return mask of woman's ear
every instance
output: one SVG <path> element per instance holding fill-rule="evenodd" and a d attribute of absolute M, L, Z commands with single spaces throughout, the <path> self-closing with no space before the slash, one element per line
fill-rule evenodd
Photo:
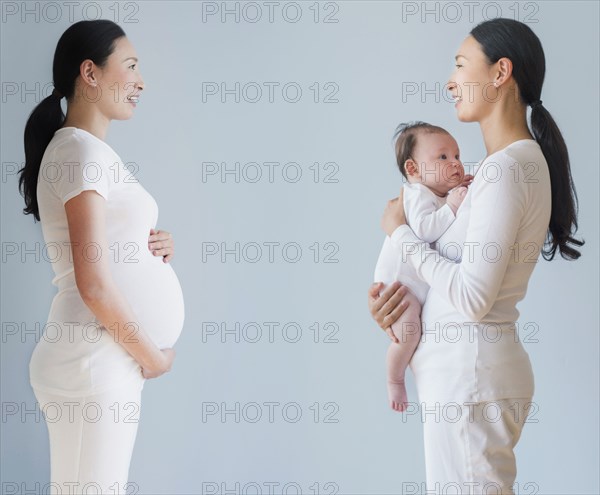
<path fill-rule="evenodd" d="M 498 87 L 507 81 L 512 75 L 513 65 L 510 59 L 506 57 L 502 57 L 496 62 L 496 66 L 497 72 L 495 80 L 493 81 L 495 86 Z"/>
<path fill-rule="evenodd" d="M 80 68 L 80 75 L 83 83 L 87 84 L 96 88 L 97 84 L 96 69 L 97 67 L 91 59 L 86 59 L 81 63 Z"/>
<path fill-rule="evenodd" d="M 418 176 L 418 172 L 419 172 L 417 164 L 411 159 L 409 157 L 404 163 L 404 169 L 408 177 L 409 176 Z"/>

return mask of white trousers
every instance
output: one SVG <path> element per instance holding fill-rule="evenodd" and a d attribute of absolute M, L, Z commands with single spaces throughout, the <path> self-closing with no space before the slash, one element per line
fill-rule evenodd
<path fill-rule="evenodd" d="M 134 483 L 128 484 L 128 473 L 139 422 L 141 403 L 141 393 L 145 380 L 141 377 L 119 385 L 115 388 L 99 394 L 76 397 L 70 397 L 44 392 L 34 388 L 34 392 L 48 428 L 51 464 L 51 481 L 48 492 L 53 495 L 66 494 L 123 494 L 136 492 Z"/>
<path fill-rule="evenodd" d="M 519 439 L 526 419 L 531 409 L 532 397 L 527 398 L 511 398 L 477 403 L 422 405 L 421 418 L 424 424 L 424 434 L 427 494 L 511 495 L 515 494 L 513 487 L 517 473 L 515 456 L 513 450 Z"/>

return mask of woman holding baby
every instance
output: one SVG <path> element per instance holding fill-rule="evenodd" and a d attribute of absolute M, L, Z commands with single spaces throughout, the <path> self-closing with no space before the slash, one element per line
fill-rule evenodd
<path fill-rule="evenodd" d="M 516 325 L 519 313 L 515 305 L 525 297 L 527 285 L 540 253 L 549 261 L 559 252 L 564 259 L 576 260 L 581 254 L 575 247 L 585 243 L 572 237 L 577 228 L 577 198 L 571 176 L 568 151 L 558 127 L 540 99 L 546 66 L 541 42 L 528 26 L 516 20 L 497 18 L 478 24 L 463 41 L 456 55 L 456 67 L 446 86 L 455 99 L 458 119 L 462 122 L 479 122 L 488 154 L 477 170 L 453 222 L 436 243 L 436 250 L 416 236 L 407 224 L 402 194 L 388 203 L 381 224 L 402 263 L 409 264 L 430 288 L 421 311 L 422 334 L 409 364 L 414 375 L 424 427 L 427 489 L 437 493 L 453 485 L 463 493 L 512 493 L 516 475 L 516 463 L 513 449 L 518 441 L 527 415 L 533 411 L 534 379 L 529 357 L 519 340 Z M 382 291 L 383 284 L 377 282 L 369 290 L 369 309 L 375 321 L 401 347 L 391 327 L 408 307 L 407 288 L 394 281 Z M 531 132 L 526 117 L 528 105 L 531 109 Z"/>

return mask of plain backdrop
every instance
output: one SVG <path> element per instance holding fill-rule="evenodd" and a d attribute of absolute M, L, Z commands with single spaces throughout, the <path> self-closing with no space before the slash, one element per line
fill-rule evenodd
<path fill-rule="evenodd" d="M 418 119 L 444 126 L 457 138 L 467 169 L 486 155 L 478 125 L 460 123 L 442 87 L 453 70 L 455 52 L 474 24 L 497 15 L 526 21 L 542 41 L 548 66 L 541 98 L 561 128 L 568 147 L 580 206 L 578 237 L 586 240 L 579 261 L 539 260 L 520 310 L 519 328 L 535 370 L 535 409 L 517 447 L 517 493 L 598 494 L 598 319 L 599 5 L 596 1 L 490 2 L 246 2 L 144 1 L 128 2 L 2 2 L 1 65 L 2 96 L 1 137 L 2 334 L 1 369 L 2 430 L 1 443 L 3 492 L 34 490 L 41 494 L 49 481 L 48 434 L 28 381 L 28 362 L 55 293 L 50 263 L 45 259 L 40 225 L 21 213 L 25 203 L 18 192 L 15 167 L 24 164 L 23 129 L 30 110 L 52 90 L 52 61 L 58 37 L 76 20 L 99 17 L 118 21 L 136 48 L 146 86 L 131 121 L 113 121 L 106 139 L 160 205 L 158 227 L 174 234 L 176 252 L 172 264 L 183 286 L 187 316 L 172 372 L 146 384 L 130 479 L 143 494 L 252 493 L 391 494 L 424 492 L 425 472 L 421 418 L 392 412 L 387 405 L 384 359 L 388 341 L 369 316 L 366 294 L 384 236 L 379 223 L 386 201 L 397 195 L 401 183 L 390 140 L 398 123 Z M 409 399 L 417 401 L 412 374 L 407 372 Z"/>

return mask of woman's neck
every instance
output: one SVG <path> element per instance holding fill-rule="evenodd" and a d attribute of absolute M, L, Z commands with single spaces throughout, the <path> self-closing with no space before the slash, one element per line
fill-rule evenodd
<path fill-rule="evenodd" d="M 527 125 L 526 116 L 526 107 L 515 103 L 511 104 L 503 100 L 485 120 L 480 121 L 480 126 L 482 133 L 488 156 L 496 152 L 505 148 L 513 142 L 524 139 L 534 139 Z"/>
<path fill-rule="evenodd" d="M 96 110 L 90 105 L 87 106 L 74 104 L 76 105 L 68 106 L 65 120 L 62 127 L 75 127 L 80 128 L 94 135 L 100 139 L 105 140 L 110 121 L 106 117 Z"/>

